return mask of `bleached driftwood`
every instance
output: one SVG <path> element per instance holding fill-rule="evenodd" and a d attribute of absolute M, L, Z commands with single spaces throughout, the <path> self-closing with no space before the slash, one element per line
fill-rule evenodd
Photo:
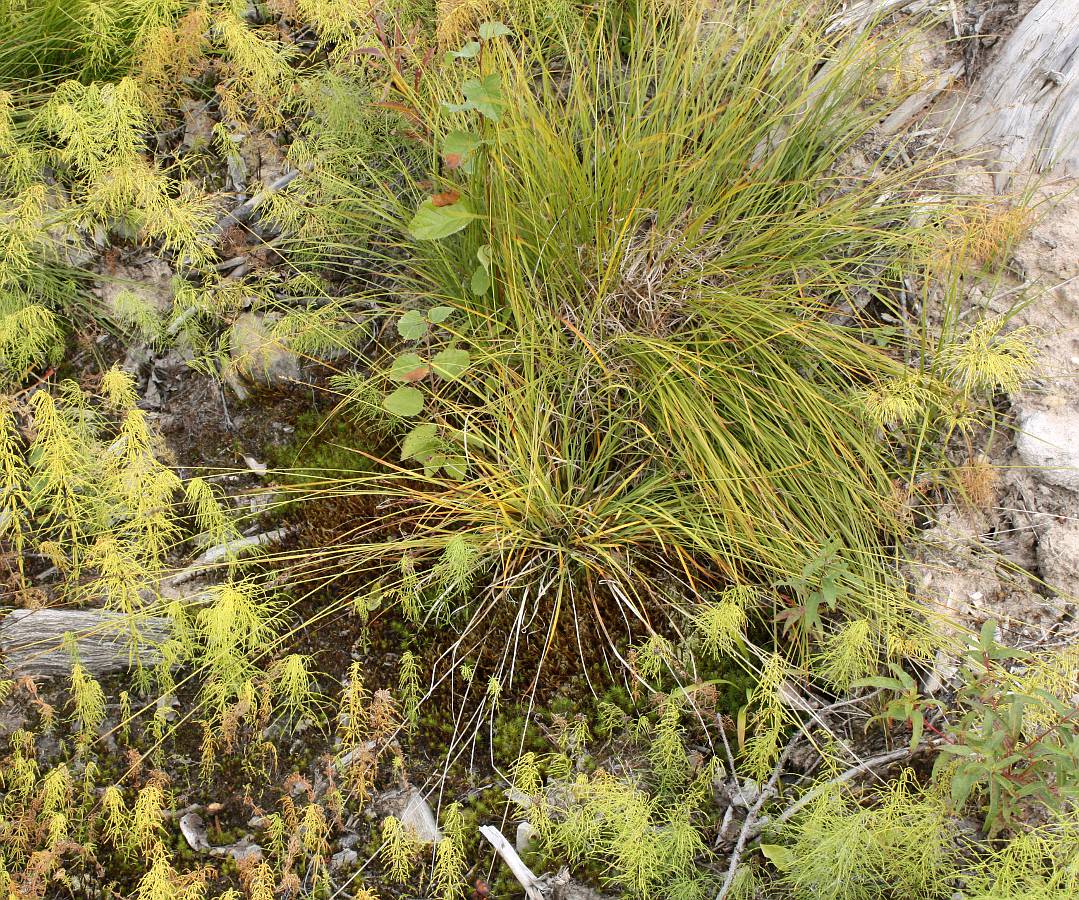
<path fill-rule="evenodd" d="M 234 539 L 211 547 L 202 552 L 190 565 L 165 579 L 166 586 L 173 587 L 184 583 L 198 576 L 208 574 L 209 570 L 231 556 L 237 557 L 254 549 L 280 541 L 290 533 L 290 528 L 279 528 L 271 531 Z"/>
<path fill-rule="evenodd" d="M 974 85 L 974 96 L 963 110 L 956 133 L 956 143 L 960 148 L 985 153 L 991 163 L 998 192 L 1005 189 L 1014 174 L 1031 170 L 1042 174 L 1052 169 L 1061 174 L 1079 174 L 1079 0 L 1041 0 L 1027 14 Z"/>
<path fill-rule="evenodd" d="M 105 610 L 78 610 L 41 609 L 9 611 L 0 624 L 0 663 L 17 675 L 43 676 L 68 675 L 72 667 L 71 655 L 65 645 L 65 635 L 72 634 L 80 662 L 93 676 L 126 670 L 137 662 L 150 667 L 161 660 L 157 647 L 169 637 L 169 621 L 160 617 L 139 617 L 137 624 L 137 635 L 132 636 L 130 619 L 122 614 Z"/>
<path fill-rule="evenodd" d="M 611 900 L 608 897 L 571 878 L 568 870 L 564 867 L 554 874 L 548 873 L 536 876 L 523 861 L 514 847 L 494 825 L 480 826 L 479 832 L 493 847 L 509 868 L 514 877 L 524 889 L 527 900 Z"/>
<path fill-rule="evenodd" d="M 935 76 L 919 91 L 913 94 L 884 119 L 878 130 L 881 135 L 890 136 L 903 131 L 915 118 L 919 113 L 934 101 L 962 75 L 965 66 L 961 61 Z"/>
<path fill-rule="evenodd" d="M 506 864 L 523 889 L 528 900 L 546 900 L 544 892 L 541 888 L 538 878 L 523 861 L 513 846 L 494 825 L 486 825 L 479 828 L 480 833 L 493 847 Z"/>
<path fill-rule="evenodd" d="M 931 5 L 923 0 L 857 0 L 835 14 L 827 26 L 826 34 L 851 28 L 863 28 L 872 22 L 883 20 L 886 16 L 905 12 L 915 12 L 923 10 Z"/>

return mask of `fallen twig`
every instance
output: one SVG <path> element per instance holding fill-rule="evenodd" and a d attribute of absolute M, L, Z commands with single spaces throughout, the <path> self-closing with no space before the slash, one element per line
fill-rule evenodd
<path fill-rule="evenodd" d="M 312 166 L 309 164 L 283 174 L 269 185 L 222 217 L 213 229 L 213 233 L 220 237 L 233 225 L 242 223 L 270 197 L 286 187 L 296 178 L 310 170 Z"/>
<path fill-rule="evenodd" d="M 733 884 L 745 846 L 758 819 L 759 813 L 769 798 L 774 795 L 777 783 L 789 757 L 801 736 L 797 733 L 782 752 L 766 785 L 762 787 L 758 799 L 748 812 L 731 855 L 726 876 L 715 900 L 725 900 Z"/>
<path fill-rule="evenodd" d="M 772 824 L 781 824 L 789 820 L 828 788 L 851 780 L 861 774 L 910 756 L 922 749 L 932 747 L 939 743 L 937 739 L 918 744 L 913 750 L 907 747 L 866 760 L 851 768 L 825 783 L 820 785 L 805 793 L 774 820 Z"/>
<path fill-rule="evenodd" d="M 481 834 L 493 847 L 509 868 L 524 890 L 528 900 L 545 900 L 544 894 L 537 886 L 538 879 L 523 861 L 514 848 L 496 827 L 492 825 L 486 825 L 479 828 Z"/>
<path fill-rule="evenodd" d="M 279 541 L 289 533 L 289 528 L 279 528 L 272 531 L 235 539 L 209 548 L 202 553 L 188 566 L 165 580 L 171 586 L 179 585 L 201 574 L 205 574 L 206 569 L 218 563 L 230 555 L 238 555 L 247 550 Z"/>

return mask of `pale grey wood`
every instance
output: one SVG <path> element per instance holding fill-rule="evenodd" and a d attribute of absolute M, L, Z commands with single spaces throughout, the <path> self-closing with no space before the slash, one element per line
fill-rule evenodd
<path fill-rule="evenodd" d="M 955 138 L 959 147 L 985 156 L 993 168 L 997 190 L 1004 190 L 1015 175 L 1032 171 L 1038 173 L 1079 174 L 1079 0 L 1041 0 L 1026 15 L 973 86 L 972 96 L 962 111 Z"/>
<path fill-rule="evenodd" d="M 145 666 L 153 666 L 161 660 L 157 647 L 169 637 L 169 620 L 159 617 L 139 617 L 137 624 L 137 640 L 133 640 L 129 618 L 121 613 L 104 610 L 39 609 L 35 610 L 14 610 L 7 613 L 0 624 L 0 663 L 16 675 L 45 676 L 68 675 L 72 667 L 71 656 L 65 646 L 65 634 L 74 636 L 80 662 L 89 673 L 99 675 L 126 670 L 138 662 Z"/>
<path fill-rule="evenodd" d="M 892 136 L 904 130 L 917 116 L 921 112 L 941 95 L 946 90 L 952 86 L 957 78 L 962 74 L 964 67 L 963 62 L 958 62 L 931 79 L 925 87 L 911 96 L 893 111 L 880 125 L 878 131 L 883 136 Z"/>

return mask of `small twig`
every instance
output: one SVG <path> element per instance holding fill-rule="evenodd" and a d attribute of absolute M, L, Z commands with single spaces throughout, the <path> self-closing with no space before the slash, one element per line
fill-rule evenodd
<path fill-rule="evenodd" d="M 280 541 L 293 530 L 286 527 L 245 537 L 239 537 L 211 547 L 202 552 L 190 565 L 165 579 L 165 583 L 172 587 L 182 584 L 206 572 L 209 568 L 218 564 L 230 556 L 237 556 L 246 551 Z"/>
<path fill-rule="evenodd" d="M 214 229 L 214 234 L 220 237 L 233 225 L 242 223 L 260 206 L 271 196 L 283 189 L 300 175 L 310 171 L 312 165 L 308 164 L 282 175 L 264 189 L 235 208 L 220 219 Z"/>
<path fill-rule="evenodd" d="M 934 740 L 921 743 L 912 750 L 907 747 L 866 760 L 851 768 L 825 783 L 809 791 L 792 804 L 777 817 L 772 824 L 781 824 L 789 820 L 828 788 L 851 780 L 859 775 L 877 768 L 910 756 L 922 749 L 935 746 L 939 741 Z"/>
<path fill-rule="evenodd" d="M 732 777 L 736 777 L 737 768 L 732 750 L 726 734 L 726 730 L 721 719 L 719 722 L 719 730 L 725 750 L 727 760 L 730 765 L 730 773 Z"/>
<path fill-rule="evenodd" d="M 537 888 L 537 878 L 519 856 L 515 849 L 494 825 L 486 825 L 479 828 L 481 834 L 493 847 L 509 868 L 524 890 L 528 900 L 544 900 L 544 893 Z"/>
<path fill-rule="evenodd" d="M 222 406 L 223 418 L 227 431 L 235 431 L 235 426 L 229 411 L 223 384 L 219 381 L 217 385 Z"/>
<path fill-rule="evenodd" d="M 759 797 L 747 814 L 735 846 L 732 851 L 726 877 L 715 900 L 725 900 L 733 884 L 745 846 L 757 821 L 761 810 L 766 802 L 775 793 L 776 785 L 782 774 L 785 764 L 801 736 L 799 732 L 790 741 L 780 756 L 768 782 L 761 790 Z"/>

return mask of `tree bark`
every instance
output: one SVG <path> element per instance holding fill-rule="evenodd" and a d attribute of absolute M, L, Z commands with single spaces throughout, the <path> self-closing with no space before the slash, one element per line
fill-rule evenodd
<path fill-rule="evenodd" d="M 1079 0 L 1042 0 L 1027 14 L 974 85 L 973 96 L 961 114 L 956 135 L 958 148 L 985 154 L 993 171 L 997 190 L 1005 190 L 1013 177 L 1033 171 L 1037 173 L 1079 174 Z"/>

